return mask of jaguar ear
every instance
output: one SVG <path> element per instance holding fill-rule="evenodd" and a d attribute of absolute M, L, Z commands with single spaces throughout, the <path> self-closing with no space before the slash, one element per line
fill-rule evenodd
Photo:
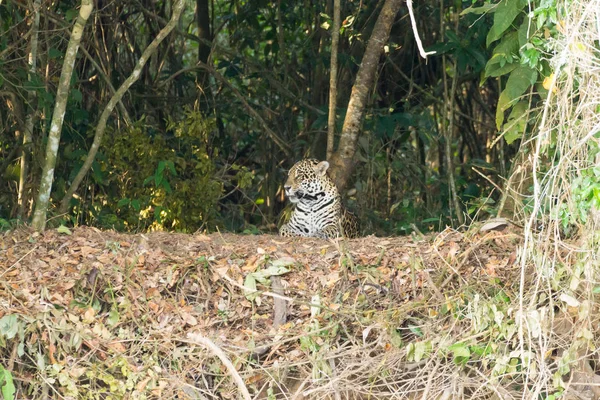
<path fill-rule="evenodd" d="M 327 170 L 329 167 L 329 163 L 326 161 L 321 161 L 316 165 L 315 169 L 318 175 L 323 176 L 325 175 Z"/>

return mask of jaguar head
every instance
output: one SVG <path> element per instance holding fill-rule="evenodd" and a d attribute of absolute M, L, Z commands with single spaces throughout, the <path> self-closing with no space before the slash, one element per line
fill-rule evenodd
<path fill-rule="evenodd" d="M 319 194 L 323 192 L 329 177 L 325 174 L 330 164 L 326 161 L 320 161 L 313 159 L 306 159 L 298 162 L 290 169 L 287 180 L 284 185 L 285 192 L 290 202 L 295 203 L 302 201 L 306 201 L 317 200 Z"/>

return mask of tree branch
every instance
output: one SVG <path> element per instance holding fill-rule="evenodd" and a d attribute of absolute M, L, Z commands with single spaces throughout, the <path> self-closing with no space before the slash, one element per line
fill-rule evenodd
<path fill-rule="evenodd" d="M 262 125 L 264 130 L 284 153 L 288 158 L 293 156 L 289 144 L 281 138 L 272 130 L 270 128 L 266 122 L 257 111 L 252 108 L 237 88 L 236 88 L 216 70 L 212 66 L 198 61 L 198 65 L 204 68 L 208 71 L 219 81 L 228 87 L 241 102 L 249 113 Z"/>
<path fill-rule="evenodd" d="M 106 127 L 108 119 L 117 104 L 133 84 L 139 79 L 142 69 L 160 44 L 175 27 L 182 13 L 185 4 L 185 0 L 178 0 L 173 9 L 173 12 L 170 20 L 165 27 L 163 27 L 156 37 L 143 52 L 131 74 L 123 83 L 108 102 L 98 122 L 96 129 L 93 143 L 83 165 L 74 179 L 65 196 L 61 202 L 59 213 L 63 214 L 67 212 L 70 200 L 90 168 L 100 146 Z"/>
<path fill-rule="evenodd" d="M 66 52 L 57 91 L 55 107 L 53 113 L 46 151 L 40 186 L 37 199 L 32 225 L 36 231 L 41 231 L 45 230 L 46 218 L 53 181 L 57 155 L 59 146 L 61 133 L 70 87 L 70 82 L 84 29 L 94 6 L 92 0 L 82 0 L 78 16 L 73 28 Z"/>

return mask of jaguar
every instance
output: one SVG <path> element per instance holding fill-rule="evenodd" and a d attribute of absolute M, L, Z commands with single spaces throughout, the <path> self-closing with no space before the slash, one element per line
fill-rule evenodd
<path fill-rule="evenodd" d="M 284 185 L 285 195 L 295 205 L 288 222 L 282 225 L 279 231 L 280 235 L 285 237 L 298 236 L 324 238 L 322 239 L 334 238 L 342 236 L 349 238 L 357 237 L 359 232 L 359 226 L 357 217 L 346 209 L 342 204 L 340 194 L 333 180 L 328 176 L 327 171 L 330 164 L 326 161 L 319 161 L 315 159 L 303 159 L 295 164 L 289 171 L 287 180 Z"/>

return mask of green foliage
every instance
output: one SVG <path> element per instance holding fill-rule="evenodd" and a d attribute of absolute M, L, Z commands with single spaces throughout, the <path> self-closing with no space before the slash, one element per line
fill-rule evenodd
<path fill-rule="evenodd" d="M 0 390 L 2 394 L 4 400 L 13 400 L 16 390 L 11 372 L 7 370 L 0 364 Z"/>
<path fill-rule="evenodd" d="M 264 260 L 268 267 L 260 269 L 254 272 L 247 274 L 244 282 L 244 286 L 247 290 L 245 294 L 246 298 L 251 301 L 254 301 L 258 299 L 260 294 L 257 290 L 257 282 L 267 286 L 271 284 L 269 278 L 273 276 L 282 276 L 290 271 L 287 267 L 295 262 L 291 259 L 286 259 L 284 258 L 273 261 L 272 262 L 265 258 Z M 260 305 L 260 300 L 256 302 Z"/>
<path fill-rule="evenodd" d="M 527 66 L 519 65 L 509 74 L 508 80 L 504 89 L 501 93 L 498 102 L 496 114 L 496 125 L 499 130 L 504 122 L 504 112 L 512 106 L 514 101 L 518 99 L 528 88 L 536 82 L 538 74 L 537 71 Z"/>
<path fill-rule="evenodd" d="M 419 362 L 424 359 L 429 358 L 433 349 L 433 344 L 429 341 L 421 341 L 417 342 L 412 342 L 408 344 L 407 349 L 407 359 L 412 362 Z"/>
<path fill-rule="evenodd" d="M 220 228 L 236 232 L 255 233 L 270 231 L 285 205 L 281 187 L 287 168 L 303 156 L 325 158 L 331 23 L 331 13 L 326 4 L 265 1 L 235 3 L 216 1 L 211 8 L 211 25 L 220 27 L 210 64 L 224 79 L 196 67 L 199 45 L 193 38 L 197 28 L 193 9 L 185 11 L 182 23 L 190 26 L 189 35 L 173 32 L 173 45 L 157 49 L 156 62 L 148 63 L 138 83 L 131 88 L 109 121 L 110 128 L 90 172 L 71 204 L 70 222 L 124 230 L 171 229 L 186 231 Z M 346 202 L 362 218 L 365 233 L 405 234 L 414 229 L 440 229 L 453 222 L 445 162 L 440 157 L 442 127 L 448 123 L 440 101 L 451 86 L 440 77 L 458 78 L 455 120 L 456 140 L 451 144 L 458 194 L 472 217 L 479 210 L 492 213 L 497 197 L 487 199 L 492 186 L 469 168 L 479 159 L 487 161 L 486 172 L 493 180 L 514 155 L 514 146 L 502 150 L 487 146 L 496 126 L 510 145 L 532 129 L 537 101 L 546 94 L 539 82 L 553 72 L 545 61 L 558 30 L 555 0 L 482 0 L 443 4 L 426 2 L 416 10 L 416 18 L 426 21 L 419 33 L 437 54 L 421 65 L 412 37 L 404 35 L 410 28 L 409 19 L 399 19 L 392 31 L 363 124 L 356 175 L 351 179 L 355 191 Z M 72 79 L 51 200 L 56 206 L 79 170 L 90 146 L 96 121 L 114 89 L 132 70 L 140 50 L 151 41 L 156 29 L 153 20 L 135 18 L 142 11 L 168 18 L 160 1 L 143 10 L 137 2 L 125 1 L 122 8 L 113 3 L 102 10 L 107 22 L 118 21 L 132 27 L 132 36 L 109 47 L 91 35 L 82 39 L 88 49 L 98 44 L 106 49 L 78 59 Z M 66 30 L 78 13 L 74 2 L 58 2 L 55 9 L 57 29 L 41 37 L 38 70 L 30 74 L 26 58 L 31 15 L 18 5 L 4 2 L 0 6 L 0 53 L 16 62 L 0 62 L 0 88 L 21 100 L 25 116 L 17 118 L 11 107 L 0 110 L 0 159 L 7 157 L 20 139 L 18 121 L 35 114 L 33 165 L 41 163 L 61 65 L 66 49 Z M 337 133 L 341 131 L 352 86 L 379 9 L 377 2 L 343 3 L 340 34 Z M 20 161 L 16 156 L 0 174 L 0 225 L 16 220 Z M 293 149 L 288 158 L 265 132 L 265 124 Z M 34 166 L 27 182 L 33 192 L 40 179 Z M 247 111 L 248 106 L 262 116 L 263 122 Z M 99 74 L 90 56 L 108 75 Z M 441 55 L 446 59 L 446 71 L 442 71 Z M 31 105 L 28 90 L 37 94 Z M 129 127 L 124 110 L 135 123 Z M 499 96 L 496 112 L 490 111 Z M 438 32 L 442 18 L 445 32 Z"/>
<path fill-rule="evenodd" d="M 550 73 L 549 67 L 543 55 L 551 51 L 551 38 L 557 36 L 556 23 L 556 0 L 542 0 L 540 4 L 532 3 L 522 0 L 500 1 L 484 11 L 495 14 L 493 24 L 487 36 L 486 43 L 488 47 L 500 40 L 493 50 L 492 55 L 485 67 L 484 78 L 508 76 L 499 97 L 496 112 L 496 127 L 504 132 L 505 141 L 509 144 L 522 136 L 526 131 L 528 121 L 534 116 L 530 111 L 530 102 L 521 98 L 542 78 L 547 77 Z M 505 112 L 512 108 L 511 112 L 505 124 Z M 529 9 L 535 10 L 531 15 L 531 20 L 528 15 Z"/>
<path fill-rule="evenodd" d="M 581 170 L 578 177 L 574 178 L 571 184 L 571 191 L 573 198 L 573 204 L 571 205 L 565 203 L 561 204 L 559 211 L 560 215 L 559 217 L 563 228 L 568 233 L 571 226 L 585 225 L 588 221 L 591 210 L 600 210 L 600 167 L 596 167 Z"/>
<path fill-rule="evenodd" d="M 15 314 L 9 314 L 0 318 L 0 344 L 4 345 L 4 340 L 10 340 L 14 338 L 19 332 L 22 328 L 17 315 Z"/>
<path fill-rule="evenodd" d="M 491 43 L 499 39 L 511 26 L 516 18 L 528 3 L 526 0 L 510 0 L 506 1 L 500 1 L 495 7 L 490 9 L 489 12 L 494 12 L 494 21 L 486 39 L 486 45 L 489 47 Z"/>
<path fill-rule="evenodd" d="M 0 217 L 0 231 L 6 231 L 14 229 L 22 225 L 24 222 L 18 219 L 12 219 L 10 220 L 3 218 Z"/>
<path fill-rule="evenodd" d="M 455 364 L 460 365 L 465 365 L 469 360 L 471 356 L 471 352 L 468 345 L 467 347 L 464 343 L 459 342 L 452 345 L 448 347 L 448 350 L 453 353 L 453 360 Z"/>
<path fill-rule="evenodd" d="M 99 182 L 104 189 L 106 198 L 104 207 L 92 211 L 101 221 L 103 225 L 114 226 L 120 229 L 174 229 L 184 231 L 193 231 L 201 227 L 212 229 L 216 225 L 219 214 L 218 202 L 223 194 L 224 183 L 216 176 L 225 174 L 216 163 L 219 150 L 210 148 L 210 138 L 215 129 L 215 121 L 195 111 L 187 110 L 182 121 L 168 121 L 166 134 L 155 133 L 142 121 L 121 132 L 115 133 L 111 145 L 107 147 L 98 166 L 101 174 Z M 229 169 L 236 172 L 233 178 L 240 187 L 248 187 L 252 181 L 252 174 L 242 167 L 235 165 Z"/>
<path fill-rule="evenodd" d="M 529 110 L 529 106 L 527 102 L 523 101 L 518 101 L 512 108 L 510 115 L 509 115 L 507 124 L 505 124 L 504 133 L 504 138 L 508 144 L 512 144 L 515 140 L 520 139 L 527 126 L 527 117 Z"/>

